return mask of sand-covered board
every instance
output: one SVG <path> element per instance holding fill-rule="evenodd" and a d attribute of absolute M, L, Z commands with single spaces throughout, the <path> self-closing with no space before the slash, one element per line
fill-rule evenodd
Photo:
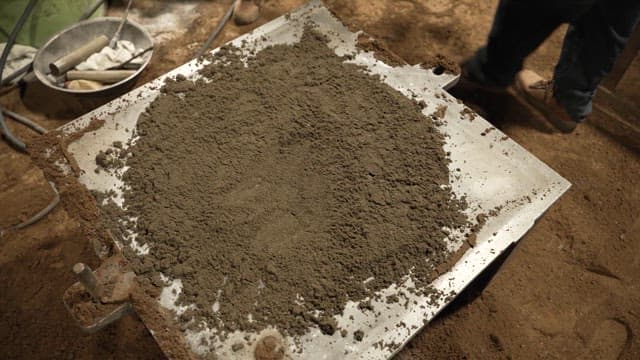
<path fill-rule="evenodd" d="M 556 199 L 570 187 L 568 183 L 545 165 L 442 90 L 457 80 L 452 74 L 436 75 L 432 71 L 410 66 L 387 66 L 373 55 L 357 48 L 358 36 L 344 27 L 318 2 L 314 1 L 292 14 L 275 20 L 232 42 L 239 47 L 258 50 L 273 44 L 294 43 L 300 40 L 304 27 L 313 23 L 315 30 L 327 36 L 337 55 L 354 55 L 348 62 L 366 66 L 372 74 L 380 74 L 383 81 L 408 97 L 424 105 L 423 113 L 441 124 L 437 129 L 446 135 L 445 150 L 450 153 L 451 186 L 458 197 L 465 197 L 468 204 L 467 217 L 475 220 L 479 214 L 490 215 L 477 235 L 474 247 L 468 250 L 451 269 L 433 282 L 432 286 L 448 296 L 433 298 L 410 293 L 393 286 L 380 292 L 386 296 L 401 292 L 409 298 L 401 302 L 387 302 L 385 296 L 371 302 L 372 311 L 362 310 L 354 303 L 348 303 L 343 315 L 338 318 L 338 326 L 348 334 L 344 337 L 338 332 L 328 336 L 317 329 L 300 336 L 291 336 L 286 339 L 287 355 L 293 358 L 351 358 L 384 359 L 392 355 L 507 247 L 521 237 Z M 87 134 L 70 145 L 69 150 L 84 173 L 79 179 L 90 189 L 105 192 L 112 190 L 118 192 L 123 183 L 116 172 L 96 171 L 96 155 L 119 141 L 126 145 L 133 138 L 139 116 L 157 96 L 165 78 L 174 78 L 180 74 L 191 79 L 204 64 L 193 61 L 66 126 L 64 131 L 73 132 L 83 128 L 95 117 L 107 121 L 103 127 Z M 252 358 L 257 339 L 271 331 L 266 329 L 257 334 L 234 333 L 214 342 L 202 341 L 215 335 L 217 329 L 201 330 L 187 330 L 183 333 L 193 351 L 202 354 L 213 351 L 223 358 Z M 173 284 L 162 295 L 161 306 L 183 311 L 173 303 L 177 297 L 171 290 L 180 290 L 180 279 L 173 279 Z M 454 251 L 463 245 L 459 240 L 450 243 Z M 145 252 L 144 246 L 137 251 Z"/>

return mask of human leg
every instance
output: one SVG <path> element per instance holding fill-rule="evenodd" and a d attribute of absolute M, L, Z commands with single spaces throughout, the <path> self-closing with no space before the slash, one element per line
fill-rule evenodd
<path fill-rule="evenodd" d="M 560 59 L 555 70 L 553 88 L 554 97 L 562 105 L 575 121 L 581 122 L 592 110 L 592 100 L 600 83 L 605 75 L 610 72 L 618 56 L 622 51 L 640 18 L 640 1 L 634 0 L 600 0 L 589 10 L 573 21 L 566 34 Z"/>
<path fill-rule="evenodd" d="M 505 87 L 513 83 L 516 74 L 522 69 L 524 60 L 561 24 L 570 20 L 589 9 L 598 0 L 576 0 L 559 2 L 551 0 L 501 0 L 498 6 L 491 31 L 486 45 L 477 51 L 476 55 L 464 64 L 465 75 L 475 81 L 486 85 Z"/>

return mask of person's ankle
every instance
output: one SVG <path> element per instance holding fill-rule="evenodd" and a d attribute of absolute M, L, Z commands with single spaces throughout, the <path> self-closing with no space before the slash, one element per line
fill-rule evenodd
<path fill-rule="evenodd" d="M 523 70 L 516 76 L 516 91 L 525 97 L 524 99 L 544 114 L 548 121 L 552 123 L 561 132 L 568 133 L 572 132 L 583 118 L 577 119 L 570 113 L 569 108 L 557 97 L 557 93 L 553 81 L 548 81 L 534 71 L 528 70 Z"/>
<path fill-rule="evenodd" d="M 575 106 L 571 107 L 571 101 L 567 102 L 562 100 L 564 96 L 562 92 L 558 91 L 555 83 L 552 92 L 552 99 L 557 106 L 561 108 L 568 118 L 578 123 L 582 123 L 586 120 L 588 116 L 584 114 L 581 108 L 576 108 Z"/>
<path fill-rule="evenodd" d="M 559 101 L 557 99 L 554 94 L 549 101 L 549 104 L 553 109 L 555 116 L 548 117 L 557 129 L 565 133 L 570 133 L 574 131 L 578 124 L 585 121 L 585 117 L 581 117 L 577 118 L 571 115 L 565 106 Z"/>
<path fill-rule="evenodd" d="M 569 113 L 564 105 L 563 105 L 556 99 L 555 94 L 552 94 L 548 104 L 554 108 L 556 113 L 562 120 L 567 121 L 575 121 L 575 120 Z"/>

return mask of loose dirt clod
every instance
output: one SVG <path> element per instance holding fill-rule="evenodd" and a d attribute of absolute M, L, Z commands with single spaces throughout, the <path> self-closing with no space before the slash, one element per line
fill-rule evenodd
<path fill-rule="evenodd" d="M 377 39 L 371 37 L 364 33 L 361 33 L 357 39 L 357 47 L 362 50 L 373 53 L 375 58 L 391 66 L 399 66 L 407 64 L 402 58 L 390 51 L 386 45 L 381 41 Z"/>
<path fill-rule="evenodd" d="M 284 358 L 285 353 L 285 349 L 282 343 L 276 337 L 272 336 L 267 336 L 260 340 L 257 344 L 254 352 L 254 356 L 256 360 L 280 360 Z"/>
<path fill-rule="evenodd" d="M 181 304 L 195 304 L 197 308 L 180 317 L 186 322 L 203 320 L 223 330 L 260 330 L 271 324 L 286 334 L 303 334 L 316 325 L 327 335 L 339 330 L 333 316 L 341 313 L 347 300 L 359 301 L 411 274 L 419 290 L 431 281 L 432 271 L 449 257 L 443 227 L 454 229 L 466 226 L 463 201 L 456 200 L 450 188 L 443 136 L 415 103 L 357 66 L 346 64 L 327 47 L 324 37 L 307 30 L 301 42 L 290 46 L 280 45 L 264 49 L 244 65 L 234 48 L 227 48 L 200 72 L 207 80 L 190 81 L 184 78 L 169 81 L 138 122 L 139 140 L 131 147 L 124 179 L 132 188 L 125 192 L 126 213 L 119 217 L 137 217 L 137 223 L 128 224 L 138 232 L 137 241 L 150 246 L 150 254 L 140 257 L 128 254 L 143 281 L 155 284 L 159 273 L 183 280 Z"/>
<path fill-rule="evenodd" d="M 470 121 L 474 121 L 477 115 L 474 111 L 469 108 L 465 107 L 460 113 L 460 114 L 463 118 L 467 118 Z"/>
<path fill-rule="evenodd" d="M 106 169 L 104 170 L 118 169 L 123 167 L 125 163 L 125 159 L 127 154 L 123 149 L 123 145 L 121 141 L 117 141 L 112 144 L 113 147 L 108 149 L 104 151 L 100 150 L 97 156 L 96 155 L 95 161 L 99 168 Z"/>

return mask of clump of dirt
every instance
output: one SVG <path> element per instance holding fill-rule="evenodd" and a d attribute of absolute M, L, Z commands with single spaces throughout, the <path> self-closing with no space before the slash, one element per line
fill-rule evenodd
<path fill-rule="evenodd" d="M 98 154 L 96 155 L 95 160 L 97 167 L 95 170 L 96 174 L 100 172 L 100 170 L 110 171 L 119 170 L 124 166 L 126 162 L 126 158 L 129 154 L 129 152 L 121 141 L 114 141 L 111 146 L 105 150 L 100 150 Z M 113 194 L 104 194 L 108 197 Z"/>
<path fill-rule="evenodd" d="M 391 66 L 399 66 L 408 64 L 404 60 L 397 55 L 390 51 L 388 47 L 383 42 L 368 35 L 361 32 L 357 39 L 357 48 L 367 52 L 373 52 L 375 58 Z"/>
<path fill-rule="evenodd" d="M 287 334 L 304 334 L 313 325 L 330 335 L 337 330 L 333 316 L 341 313 L 347 300 L 359 301 L 411 274 L 419 290 L 432 280 L 433 271 L 450 257 L 446 240 L 449 230 L 467 227 L 464 201 L 456 199 L 449 186 L 448 159 L 443 149 L 444 139 L 430 118 L 423 116 L 420 106 L 355 65 L 346 64 L 329 49 L 323 37 L 308 29 L 299 44 L 267 47 L 244 65 L 235 49 L 228 48 L 200 73 L 208 79 L 193 83 L 183 77 L 167 82 L 160 95 L 140 117 L 137 130 L 140 137 L 130 149 L 124 180 L 131 188 L 124 193 L 126 210 L 119 218 L 136 217 L 138 222 L 127 224 L 138 232 L 137 242 L 150 245 L 150 253 L 141 257 L 128 253 L 144 285 L 162 286 L 158 273 L 184 281 L 179 303 L 197 305 L 180 318 L 193 325 L 203 319 L 222 330 L 259 330 L 271 324 Z"/>
<path fill-rule="evenodd" d="M 105 151 L 100 151 L 95 159 L 97 165 L 101 168 L 108 170 L 120 168 L 124 166 L 124 157 L 125 152 L 118 151 L 118 148 L 110 148 Z"/>
<path fill-rule="evenodd" d="M 99 301 L 93 300 L 91 296 L 84 288 L 76 287 L 65 293 L 63 297 L 65 304 L 70 307 L 72 312 L 79 323 L 86 327 L 95 324 L 98 320 L 106 317 L 123 304 L 106 304 Z"/>
<path fill-rule="evenodd" d="M 283 345 L 278 339 L 273 336 L 268 336 L 258 342 L 254 352 L 254 356 L 256 360 L 280 360 L 284 358 L 285 354 L 285 350 Z"/>

